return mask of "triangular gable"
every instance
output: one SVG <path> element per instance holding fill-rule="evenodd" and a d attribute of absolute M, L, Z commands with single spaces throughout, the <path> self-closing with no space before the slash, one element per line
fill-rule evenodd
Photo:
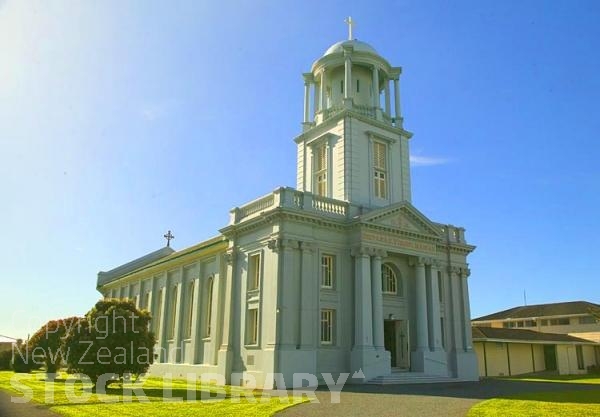
<path fill-rule="evenodd" d="M 401 202 L 394 205 L 372 211 L 360 217 L 362 222 L 375 224 L 403 230 L 415 233 L 433 236 L 439 236 L 441 232 L 430 220 L 409 203 L 405 202 Z"/>

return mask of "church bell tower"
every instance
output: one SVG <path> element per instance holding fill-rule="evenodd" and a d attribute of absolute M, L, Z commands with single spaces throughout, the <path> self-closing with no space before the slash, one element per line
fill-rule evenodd
<path fill-rule="evenodd" d="M 401 112 L 399 79 L 402 71 L 401 67 L 393 67 L 368 44 L 352 37 L 352 20 L 348 19 L 350 39 L 336 43 L 327 49 L 323 55 L 313 63 L 310 72 L 304 73 L 304 105 L 303 132 L 294 140 L 297 144 L 297 189 L 327 198 L 346 201 L 367 208 L 378 208 L 405 201 L 411 202 L 411 190 L 408 141 L 413 134 L 403 129 L 403 120 Z"/>

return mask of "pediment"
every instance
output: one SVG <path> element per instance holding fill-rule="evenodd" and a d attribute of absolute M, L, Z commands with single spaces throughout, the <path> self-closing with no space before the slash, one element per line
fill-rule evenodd
<path fill-rule="evenodd" d="M 363 216 L 362 222 L 374 224 L 391 228 L 400 229 L 409 232 L 425 235 L 436 236 L 440 236 L 440 230 L 426 217 L 410 204 L 406 203 L 400 203 L 400 204 L 376 210 Z"/>

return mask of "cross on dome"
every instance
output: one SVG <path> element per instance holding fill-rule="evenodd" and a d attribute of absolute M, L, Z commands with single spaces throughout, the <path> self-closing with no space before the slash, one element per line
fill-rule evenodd
<path fill-rule="evenodd" d="M 353 27 L 355 24 L 356 23 L 352 20 L 351 15 L 344 20 L 344 21 L 347 25 L 348 23 L 348 40 L 352 40 L 353 38 Z"/>

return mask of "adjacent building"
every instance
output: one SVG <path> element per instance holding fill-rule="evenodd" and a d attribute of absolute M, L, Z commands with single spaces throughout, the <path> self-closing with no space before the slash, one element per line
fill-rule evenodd
<path fill-rule="evenodd" d="M 600 324 L 593 314 L 600 309 L 600 305 L 584 301 L 543 304 L 516 307 L 477 318 L 473 320 L 473 340 L 478 359 L 480 376 L 507 376 L 547 371 L 562 374 L 580 374 L 588 372 L 588 367 L 600 365 Z"/>
<path fill-rule="evenodd" d="M 151 367 L 151 373 L 220 373 L 231 384 L 244 384 L 254 380 L 266 389 L 276 385 L 275 374 L 281 374 L 289 388 L 294 373 L 362 373 L 361 382 L 402 370 L 405 375 L 431 375 L 454 380 L 476 380 L 479 374 L 471 337 L 467 257 L 475 248 L 465 239 L 465 228 L 430 220 L 412 204 L 409 153 L 410 132 L 404 128 L 400 96 L 401 67 L 393 66 L 370 45 L 354 38 L 331 45 L 304 75 L 304 113 L 301 133 L 294 139 L 297 153 L 297 188 L 283 187 L 231 210 L 229 224 L 215 237 L 179 252 L 166 247 L 98 276 L 98 290 L 106 297 L 129 298 L 152 312 L 157 341 L 158 362 Z"/>

